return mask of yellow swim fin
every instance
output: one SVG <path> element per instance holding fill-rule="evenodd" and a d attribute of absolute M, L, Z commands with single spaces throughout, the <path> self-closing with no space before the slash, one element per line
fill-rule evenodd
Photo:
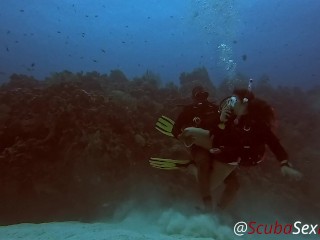
<path fill-rule="evenodd" d="M 178 169 L 185 168 L 193 162 L 190 160 L 177 160 L 171 159 L 159 158 L 151 157 L 149 161 L 149 163 L 152 167 L 164 170 L 174 170 Z"/>
<path fill-rule="evenodd" d="M 175 122 L 171 119 L 165 116 L 161 116 L 158 120 L 156 124 L 155 128 L 162 133 L 168 136 L 173 137 L 172 131 L 174 123 Z"/>

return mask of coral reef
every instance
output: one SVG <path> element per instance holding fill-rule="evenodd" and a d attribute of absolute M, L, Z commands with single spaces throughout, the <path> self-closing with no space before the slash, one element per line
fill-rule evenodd
<path fill-rule="evenodd" d="M 188 158 L 186 150 L 175 140 L 164 136 L 153 129 L 156 119 L 163 114 L 174 118 L 180 110 L 181 101 L 190 98 L 190 91 L 194 85 L 201 84 L 208 88 L 214 97 L 216 89 L 224 89 L 223 84 L 215 87 L 210 80 L 205 67 L 189 73 L 181 73 L 179 87 L 172 83 L 160 88 L 161 80 L 154 74 L 147 72 L 142 76 L 130 80 L 119 70 L 114 70 L 108 75 L 95 72 L 85 73 L 72 73 L 68 71 L 56 73 L 42 81 L 23 75 L 12 74 L 9 82 L 1 86 L 0 91 L 0 213 L 0 224 L 5 224 L 28 221 L 64 220 L 68 219 L 87 220 L 101 214 L 112 214 L 113 209 L 134 192 L 140 191 L 139 184 L 146 182 L 154 186 L 164 181 L 161 191 L 172 200 L 196 193 L 196 188 L 194 182 L 181 173 L 171 174 L 150 168 L 147 159 L 152 156 Z M 300 158 L 308 158 L 309 163 L 295 162 L 303 171 L 310 171 L 318 163 L 312 162 L 312 156 L 319 156 L 316 148 L 319 131 L 318 123 L 320 119 L 319 107 L 313 103 L 319 100 L 319 88 L 308 92 L 302 90 L 282 87 L 275 88 L 268 83 L 268 79 L 265 75 L 257 84 L 256 95 L 261 95 L 280 111 L 279 117 L 282 123 L 280 134 L 289 151 Z M 316 173 L 308 176 L 306 181 L 314 181 Z M 191 191 L 184 193 L 184 187 L 188 187 Z M 305 196 L 298 197 L 302 201 L 307 201 Z M 299 112 L 291 111 L 292 107 L 298 108 Z M 246 81 L 245 76 L 238 76 L 242 81 Z M 317 193 L 313 192 L 312 198 L 318 197 Z M 297 190 L 287 194 L 297 194 Z M 279 175 L 278 182 L 282 181 Z"/>

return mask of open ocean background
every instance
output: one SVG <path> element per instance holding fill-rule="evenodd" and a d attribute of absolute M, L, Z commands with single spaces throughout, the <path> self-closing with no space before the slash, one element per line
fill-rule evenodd
<path fill-rule="evenodd" d="M 55 0 L 0 0 L 0 117 L 0 240 L 54 240 L 59 239 L 79 240 L 206 239 L 226 240 L 239 238 L 232 232 L 236 221 L 253 221 L 264 224 L 287 224 L 299 221 L 309 224 L 319 224 L 320 200 L 319 183 L 320 59 L 320 0 Z M 233 204 L 224 212 L 203 215 L 198 209 L 200 202 L 195 179 L 179 172 L 165 171 L 151 168 L 148 163 L 149 157 L 189 157 L 184 148 L 176 141 L 162 135 L 153 128 L 159 116 L 164 115 L 174 118 L 181 109 L 179 105 L 189 99 L 191 88 L 197 81 L 209 87 L 210 97 L 216 101 L 231 93 L 227 91 L 239 83 L 246 85 L 249 78 L 254 78 L 254 92 L 275 107 L 280 122 L 277 134 L 288 151 L 293 164 L 305 175 L 301 182 L 291 182 L 281 177 L 276 160 L 268 155 L 269 160 L 252 170 L 239 169 L 241 188 Z M 315 239 L 305 235 L 254 235 L 242 239 Z M 215 197 L 222 193 L 220 188 Z"/>

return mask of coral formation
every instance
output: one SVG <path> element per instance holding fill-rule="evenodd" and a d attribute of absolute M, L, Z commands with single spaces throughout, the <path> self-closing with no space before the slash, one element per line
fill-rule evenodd
<path fill-rule="evenodd" d="M 0 187 L 1 194 L 0 203 L 0 224 L 27 221 L 37 221 L 67 219 L 88 219 L 96 216 L 98 212 L 103 213 L 109 212 L 133 191 L 137 191 L 137 185 L 147 179 L 155 184 L 165 178 L 167 184 L 163 186 L 163 192 L 172 198 L 177 198 L 196 190 L 191 180 L 178 173 L 170 174 L 149 168 L 147 160 L 150 156 L 173 157 L 189 157 L 185 150 L 177 141 L 163 136 L 153 129 L 156 119 L 163 114 L 174 118 L 180 110 L 178 105 L 190 97 L 191 88 L 195 85 L 201 84 L 208 88 L 215 98 L 216 89 L 224 89 L 223 84 L 215 87 L 210 80 L 205 67 L 190 73 L 181 73 L 179 87 L 171 83 L 161 88 L 159 77 L 149 72 L 130 81 L 120 70 L 114 70 L 108 75 L 95 72 L 87 73 L 72 73 L 68 71 L 57 73 L 42 81 L 23 75 L 14 74 L 8 83 L 2 85 L 0 89 Z M 257 84 L 256 92 L 264 97 L 280 111 L 279 117 L 283 123 L 281 134 L 289 151 L 302 158 L 315 148 L 317 136 L 320 134 L 318 125 L 319 119 L 319 109 L 313 104 L 309 104 L 309 100 L 319 100 L 318 90 L 307 92 L 299 89 L 275 88 L 268 83 L 267 77 L 263 77 Z M 310 170 L 312 165 L 296 162 L 304 170 Z M 188 186 L 191 192 L 183 193 L 184 186 Z M 292 107 L 299 108 L 299 113 L 291 112 Z M 237 76 L 245 81 L 245 76 Z M 309 144 L 304 149 L 306 140 Z M 309 179 L 315 177 L 310 174 Z"/>

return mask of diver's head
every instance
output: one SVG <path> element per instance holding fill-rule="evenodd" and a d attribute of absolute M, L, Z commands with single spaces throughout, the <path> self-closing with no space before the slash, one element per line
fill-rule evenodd
<path fill-rule="evenodd" d="M 238 99 L 239 99 L 243 102 L 250 101 L 254 99 L 255 97 L 253 93 L 249 90 L 244 88 L 238 88 L 233 91 L 233 95 L 238 97 Z"/>
<path fill-rule="evenodd" d="M 233 111 L 233 112 L 236 116 L 240 116 L 246 114 L 248 109 L 248 105 L 255 97 L 253 93 L 247 89 L 235 89 L 233 92 L 233 93 L 232 97 L 230 97 L 229 103 Z"/>
<path fill-rule="evenodd" d="M 197 86 L 193 88 L 192 93 L 192 99 L 197 102 L 200 102 L 207 101 L 207 99 L 209 95 L 209 94 L 207 91 L 206 92 L 202 86 Z"/>

